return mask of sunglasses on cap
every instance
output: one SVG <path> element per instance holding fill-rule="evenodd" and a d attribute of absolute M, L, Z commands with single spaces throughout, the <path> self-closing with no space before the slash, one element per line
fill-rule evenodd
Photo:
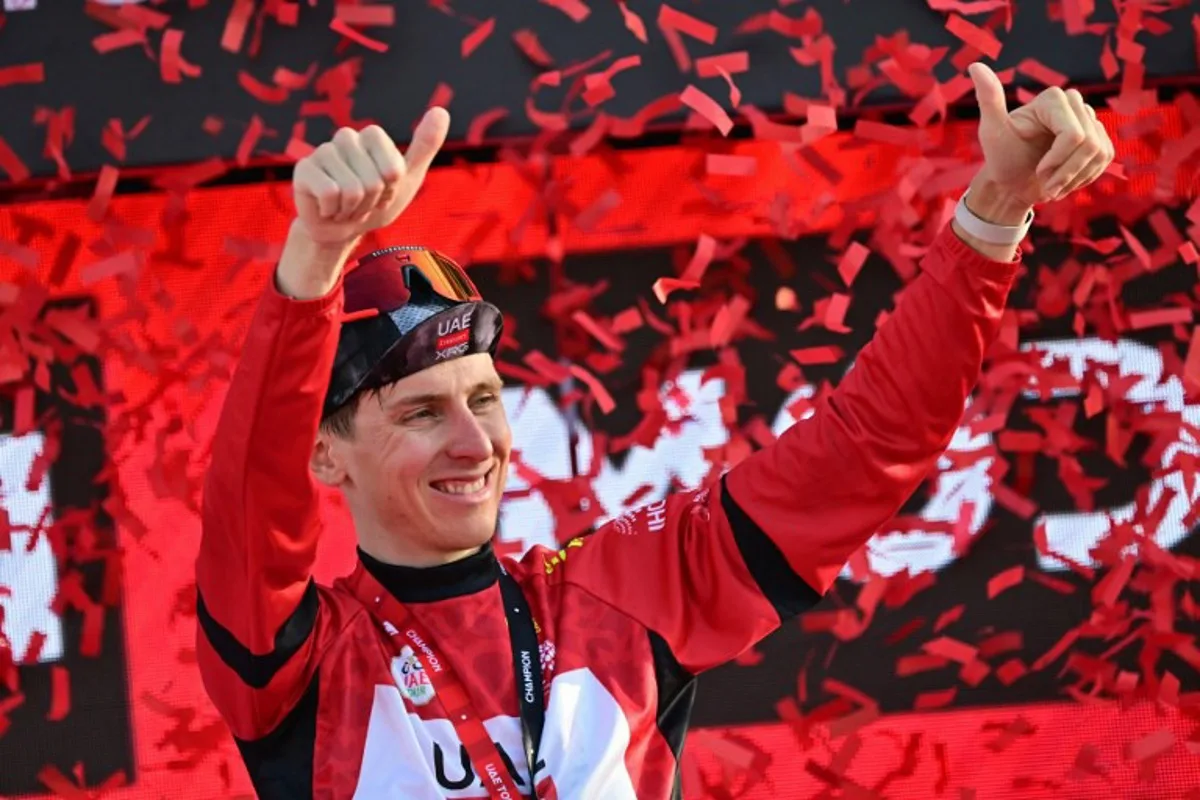
<path fill-rule="evenodd" d="M 426 289 L 450 302 L 470 302 L 483 300 L 480 293 L 462 267 L 437 251 L 418 246 L 394 246 L 367 254 L 348 270 L 344 280 L 345 312 L 353 313 L 370 309 L 389 311 L 407 304 L 412 296 L 415 271 L 424 279 L 418 289 Z"/>

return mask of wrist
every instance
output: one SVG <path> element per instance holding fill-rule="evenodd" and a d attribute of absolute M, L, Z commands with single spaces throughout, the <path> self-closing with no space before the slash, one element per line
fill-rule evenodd
<path fill-rule="evenodd" d="M 1034 206 L 980 174 L 972 181 L 965 204 L 972 214 L 984 221 L 994 225 L 1013 226 L 1022 224 Z"/>
<path fill-rule="evenodd" d="M 359 237 L 337 242 L 325 242 L 314 239 L 307 229 L 297 220 L 290 227 L 275 275 L 276 288 L 283 294 L 297 300 L 308 300 L 326 296 L 337 284 L 345 264 L 357 245 Z"/>
<path fill-rule="evenodd" d="M 287 244 L 303 251 L 318 259 L 325 260 L 344 260 L 354 251 L 360 240 L 361 236 L 354 236 L 346 240 L 326 241 L 313 236 L 305 225 L 298 219 L 294 219 L 289 228 L 287 236 Z"/>

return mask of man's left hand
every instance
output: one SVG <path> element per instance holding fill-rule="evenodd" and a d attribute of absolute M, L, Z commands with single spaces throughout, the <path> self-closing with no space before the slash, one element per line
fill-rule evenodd
<path fill-rule="evenodd" d="M 1030 206 L 1061 198 L 1097 179 L 1113 159 L 1115 152 L 1112 142 L 1092 107 L 1086 104 L 1078 91 L 1054 87 L 1044 90 L 1028 104 L 1008 112 L 1003 86 L 994 72 L 981 62 L 969 67 L 980 111 L 979 138 L 985 161 L 979 177 L 1016 201 L 1019 205 Z"/>

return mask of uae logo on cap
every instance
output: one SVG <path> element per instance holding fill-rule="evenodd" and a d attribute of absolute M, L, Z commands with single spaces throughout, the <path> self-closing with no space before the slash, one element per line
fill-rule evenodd
<path fill-rule="evenodd" d="M 438 338 L 436 344 L 437 356 L 438 360 L 464 354 L 469 346 L 470 336 L 470 327 L 474 311 L 473 307 L 453 318 L 439 321 L 437 330 Z"/>

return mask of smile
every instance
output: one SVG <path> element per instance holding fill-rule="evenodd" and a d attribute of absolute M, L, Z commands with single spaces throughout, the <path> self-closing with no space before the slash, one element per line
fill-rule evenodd
<path fill-rule="evenodd" d="M 431 482 L 431 487 L 440 494 L 459 499 L 468 501 L 484 499 L 488 496 L 491 482 L 495 466 L 484 475 L 471 479 L 445 479 Z"/>

